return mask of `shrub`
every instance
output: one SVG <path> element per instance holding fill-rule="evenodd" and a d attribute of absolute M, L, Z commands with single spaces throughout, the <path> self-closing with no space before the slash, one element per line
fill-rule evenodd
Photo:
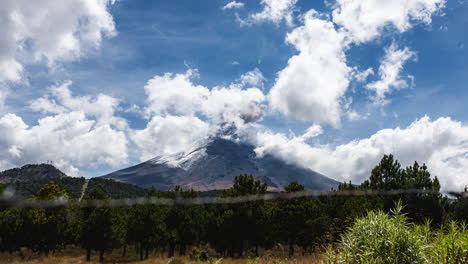
<path fill-rule="evenodd" d="M 433 241 L 430 245 L 425 251 L 427 259 L 429 263 L 458 264 L 464 264 L 468 263 L 468 230 L 467 225 L 463 223 L 459 225 L 455 222 L 451 222 L 449 225 L 439 230 L 434 237 Z"/>
<path fill-rule="evenodd" d="M 415 232 L 411 225 L 409 225 L 406 217 L 402 212 L 403 205 L 399 202 L 396 207 L 392 212 L 392 216 L 388 215 L 381 211 L 370 212 L 363 218 L 356 219 L 353 225 L 341 236 L 341 240 L 336 250 L 329 248 L 325 257 L 325 263 L 364 263 L 399 264 L 410 264 L 424 263 L 424 258 L 422 250 L 426 237 L 419 232 Z"/>
<path fill-rule="evenodd" d="M 200 249 L 194 248 L 191 253 L 190 256 L 191 259 L 197 262 L 205 262 L 209 260 L 209 257 L 207 252 L 205 251 Z"/>

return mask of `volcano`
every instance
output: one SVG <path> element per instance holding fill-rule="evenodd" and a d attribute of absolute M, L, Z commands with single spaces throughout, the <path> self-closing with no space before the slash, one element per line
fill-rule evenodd
<path fill-rule="evenodd" d="M 152 186 L 159 190 L 169 190 L 178 185 L 185 189 L 192 189 L 198 191 L 218 190 L 230 188 L 233 184 L 234 177 L 243 174 L 250 174 L 268 184 L 270 190 L 281 190 L 291 182 L 296 181 L 304 185 L 307 190 L 329 190 L 337 187 L 339 183 L 315 171 L 294 165 L 268 154 L 261 157 L 257 156 L 252 145 L 221 136 L 216 136 L 209 139 L 206 143 L 190 152 L 167 156 L 157 157 L 134 166 L 113 172 L 102 177 L 136 185 L 146 188 Z"/>

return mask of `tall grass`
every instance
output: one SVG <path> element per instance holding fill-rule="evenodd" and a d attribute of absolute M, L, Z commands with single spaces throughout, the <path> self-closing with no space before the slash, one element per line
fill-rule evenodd
<path fill-rule="evenodd" d="M 456 222 L 452 222 L 448 225 L 438 230 L 432 238 L 432 241 L 426 249 L 425 254 L 428 263 L 455 264 L 468 264 L 468 229 L 466 223 L 457 224 Z"/>
<path fill-rule="evenodd" d="M 417 264 L 421 263 L 436 264 L 468 264 L 468 229 L 465 223 L 458 224 L 454 222 L 434 232 L 430 228 L 429 222 L 423 225 L 416 225 L 409 223 L 407 218 L 402 212 L 403 206 L 399 202 L 390 216 L 381 211 L 372 211 L 362 218 L 356 219 L 353 225 L 342 235 L 339 243 L 334 247 L 329 247 L 325 254 L 324 263 L 388 264 Z"/>

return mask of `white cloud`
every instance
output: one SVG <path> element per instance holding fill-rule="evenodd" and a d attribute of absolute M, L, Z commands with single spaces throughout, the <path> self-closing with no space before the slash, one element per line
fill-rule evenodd
<path fill-rule="evenodd" d="M 367 119 L 368 115 L 369 117 L 369 113 L 367 114 L 362 114 L 357 112 L 353 110 L 351 110 L 347 112 L 347 118 L 352 121 L 362 120 Z"/>
<path fill-rule="evenodd" d="M 203 104 L 201 112 L 217 125 L 224 122 L 234 122 L 239 127 L 246 123 L 256 122 L 262 119 L 265 111 L 265 106 L 261 104 L 265 98 L 261 90 L 255 88 L 251 88 L 244 90 L 235 86 L 229 87 L 216 87 L 211 90 L 210 95 Z"/>
<path fill-rule="evenodd" d="M 0 169 L 5 169 L 30 163 L 41 163 L 47 160 L 53 160 L 55 165 L 70 175 L 75 176 L 79 175 L 78 167 L 103 165 L 114 166 L 125 164 L 128 160 L 128 142 L 126 133 L 127 123 L 125 119 L 114 116 L 119 104 L 119 100 L 103 93 L 96 96 L 73 96 L 70 89 L 71 81 L 67 81 L 59 85 L 50 87 L 46 96 L 33 100 L 30 104 L 30 108 L 47 116 L 40 118 L 37 124 L 31 127 L 26 124 L 21 117 L 10 113 L 0 117 L 0 148 L 5 150 L 0 156 Z"/>
<path fill-rule="evenodd" d="M 345 113 L 350 121 L 367 118 L 343 106 L 344 96 L 352 79 L 363 84 L 374 71 L 371 67 L 359 73 L 356 67 L 350 68 L 347 64 L 345 53 L 351 43 L 359 45 L 370 41 L 383 34 L 389 26 L 393 26 L 400 32 L 406 31 L 415 23 L 422 22 L 430 25 L 432 16 L 442 9 L 445 5 L 445 0 L 398 0 L 394 1 L 378 0 L 338 0 L 333 7 L 332 22 L 316 11 L 311 10 L 301 17 L 305 24 L 296 28 L 287 35 L 286 42 L 294 45 L 300 54 L 291 57 L 286 68 L 280 71 L 268 97 L 272 109 L 282 113 L 287 117 L 300 121 L 328 124 L 336 127 L 340 126 L 341 116 Z M 380 104 L 385 103 L 385 94 L 394 89 L 404 88 L 409 86 L 406 80 L 400 76 L 404 63 L 415 56 L 415 53 L 407 48 L 398 49 L 396 44 L 392 44 L 386 51 L 386 55 L 382 61 L 379 70 L 380 80 L 366 85 L 368 89 L 375 91 L 374 101 Z M 406 79 L 414 79 L 409 74 Z"/>
<path fill-rule="evenodd" d="M 304 140 L 305 140 L 316 137 L 322 134 L 323 132 L 322 126 L 315 124 L 311 126 L 306 130 L 306 132 L 300 137 Z"/>
<path fill-rule="evenodd" d="M 401 78 L 400 73 L 403 69 L 403 65 L 410 59 L 416 56 L 416 53 L 412 51 L 406 47 L 403 49 L 399 49 L 395 43 L 392 43 L 389 47 L 385 49 L 385 55 L 381 62 L 379 69 L 380 80 L 368 84 L 366 88 L 376 92 L 375 96 L 374 101 L 378 103 L 385 103 L 385 94 L 389 92 L 393 89 L 398 89 L 407 88 L 408 84 L 406 80 Z"/>
<path fill-rule="evenodd" d="M 383 129 L 368 138 L 356 140 L 335 147 L 328 145 L 311 145 L 304 143 L 303 137 L 288 137 L 283 134 L 267 132 L 259 133 L 255 140 L 258 147 L 255 151 L 260 155 L 270 153 L 292 163 L 317 171 L 340 181 L 347 181 L 351 180 L 355 183 L 360 183 L 369 177 L 372 168 L 376 166 L 383 155 L 392 153 L 405 166 L 410 165 L 415 161 L 427 164 L 432 175 L 438 177 L 444 190 L 461 190 L 463 186 L 468 185 L 468 126 L 448 118 L 440 118 L 434 121 L 426 116 L 414 122 L 406 128 Z"/>
<path fill-rule="evenodd" d="M 154 156 L 168 155 L 190 151 L 197 146 L 197 143 L 205 138 L 209 133 L 210 125 L 194 116 L 172 116 L 170 115 L 165 117 L 157 116 L 153 117 L 145 129 L 134 131 L 131 137 L 139 149 L 140 160 L 144 161 L 156 157 Z"/>
<path fill-rule="evenodd" d="M 387 29 L 391 26 L 401 33 L 406 31 L 411 28 L 414 22 L 421 22 L 426 24 L 430 24 L 432 15 L 441 10 L 445 5 L 445 0 L 349 0 L 337 0 L 333 13 L 333 21 L 337 24 L 344 27 L 349 33 L 353 40 L 358 43 L 362 43 L 370 41 L 379 36 Z"/>
<path fill-rule="evenodd" d="M 210 90 L 206 87 L 199 85 L 194 85 L 191 80 L 197 71 L 189 69 L 185 74 L 173 74 L 167 73 L 162 76 L 156 76 L 147 83 L 145 90 L 148 95 L 148 104 L 147 111 L 149 115 L 163 116 L 168 115 L 190 115 L 200 114 L 210 119 L 211 122 L 218 124 L 224 122 L 234 122 L 239 125 L 250 122 L 256 121 L 263 118 L 264 108 L 261 104 L 265 99 L 263 93 L 260 89 L 256 88 L 243 89 L 244 86 L 261 85 L 264 78 L 260 71 L 256 69 L 241 76 L 239 84 L 233 84 L 228 87 L 215 87 Z"/>
<path fill-rule="evenodd" d="M 62 1 L 46 0 L 40 1 L 18 0 L 3 0 L 0 9 L 0 33 L 0 81 L 21 81 L 25 64 L 36 63 L 44 61 L 52 68 L 58 61 L 66 61 L 78 59 L 89 49 L 98 47 L 104 35 L 111 36 L 115 34 L 115 28 L 113 19 L 106 8 L 115 1 L 109 0 L 72 0 Z"/>
<path fill-rule="evenodd" d="M 248 18 L 244 20 L 240 19 L 241 25 L 247 25 L 255 23 L 265 22 L 265 21 L 274 23 L 278 25 L 278 24 L 284 20 L 288 26 L 293 26 L 293 14 L 297 0 L 261 0 L 261 4 L 263 5 L 263 9 L 261 12 L 250 14 Z"/>
<path fill-rule="evenodd" d="M 373 68 L 369 68 L 364 71 L 355 73 L 355 74 L 354 78 L 359 82 L 365 82 L 369 76 L 374 75 L 374 71 Z"/>
<path fill-rule="evenodd" d="M 278 73 L 276 81 L 269 94 L 269 101 L 272 108 L 282 113 L 286 116 L 297 120 L 314 122 L 320 124 L 329 124 L 335 126 L 339 126 L 341 113 L 340 100 L 347 90 L 352 69 L 347 66 L 344 51 L 348 46 L 344 33 L 336 30 L 332 22 L 321 19 L 316 11 L 312 10 L 304 15 L 304 25 L 297 28 L 287 35 L 286 42 L 292 44 L 300 53 L 289 59 L 287 67 Z"/>
<path fill-rule="evenodd" d="M 210 93 L 208 88 L 200 85 L 193 85 L 190 79 L 197 75 L 197 71 L 189 69 L 185 74 L 178 74 L 166 73 L 162 76 L 156 76 L 150 80 L 145 87 L 145 91 L 148 96 L 148 106 L 147 111 L 154 114 L 159 115 L 171 114 L 192 115 L 200 109 L 204 100 L 208 97 Z"/>
<path fill-rule="evenodd" d="M 118 131 L 107 125 L 97 125 L 96 121 L 87 119 L 85 114 L 80 111 L 73 111 L 39 119 L 38 124 L 31 127 L 25 124 L 21 117 L 11 114 L 7 114 L 0 118 L 0 147 L 5 150 L 0 155 L 0 168 L 4 169 L 23 165 L 29 163 L 41 163 L 47 160 L 53 160 L 55 165 L 74 176 L 79 173 L 75 166 L 82 166 L 107 165 L 116 166 L 127 162 L 127 140 L 124 132 Z"/>
<path fill-rule="evenodd" d="M 222 7 L 222 10 L 232 9 L 236 9 L 244 7 L 244 3 L 235 1 L 232 1 L 226 4 L 226 5 Z"/>
<path fill-rule="evenodd" d="M 255 87 L 263 87 L 263 83 L 266 79 L 258 68 L 256 68 L 252 71 L 250 71 L 240 76 L 240 84 L 241 82 L 242 86 L 246 86 L 249 85 Z"/>
<path fill-rule="evenodd" d="M 120 104 L 118 99 L 105 94 L 99 94 L 95 97 L 85 96 L 73 96 L 70 87 L 73 83 L 70 81 L 64 81 L 61 85 L 49 87 L 49 89 L 51 96 L 45 96 L 32 101 L 29 107 L 33 110 L 45 114 L 49 113 L 56 114 L 74 111 L 82 111 L 88 116 L 95 118 L 99 124 L 111 124 L 123 129 L 127 126 L 126 120 L 115 116 L 115 112 Z"/>
<path fill-rule="evenodd" d="M 2 59 L 0 56 L 0 80 L 3 81 L 8 81 L 17 82 L 21 80 L 22 78 L 23 66 L 18 62 L 14 59 L 8 58 Z M 1 48 L 0 51 L 1 53 Z"/>

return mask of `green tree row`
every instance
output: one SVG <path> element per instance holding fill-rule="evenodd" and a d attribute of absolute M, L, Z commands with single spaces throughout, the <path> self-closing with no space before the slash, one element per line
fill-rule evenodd
<path fill-rule="evenodd" d="M 121 250 L 122 255 L 126 255 L 129 246 L 136 249 L 141 260 L 148 258 L 149 254 L 156 251 L 165 252 L 169 257 L 187 254 L 192 247 L 208 246 L 216 250 L 220 255 L 234 257 L 246 255 L 259 255 L 261 249 L 267 249 L 279 244 L 286 245 L 290 256 L 296 254 L 295 250 L 299 248 L 302 254 L 306 254 L 315 248 L 337 240 L 356 218 L 362 217 L 372 210 L 390 211 L 398 199 L 405 204 L 405 212 L 411 221 L 418 223 L 428 220 L 436 227 L 453 220 L 464 221 L 468 220 L 468 202 L 463 198 L 450 199 L 438 193 L 440 186 L 437 178 L 432 178 L 425 165 L 420 166 L 416 163 L 406 168 L 402 169 L 400 164 L 390 155 L 384 157 L 372 171 L 370 178 L 359 187 L 347 182 L 326 196 L 285 200 L 256 201 L 231 204 L 202 205 L 186 206 L 181 205 L 167 206 L 144 204 L 122 207 L 80 207 L 65 188 L 53 182 L 44 185 L 32 199 L 37 200 L 67 199 L 69 206 L 60 208 L 32 208 L 28 209 L 0 208 L 0 251 L 14 252 L 24 248 L 43 254 L 61 250 L 70 245 L 79 246 L 86 252 L 86 259 L 90 260 L 92 254 L 98 254 L 100 261 L 104 261 L 104 254 L 111 250 Z M 222 192 L 224 198 L 250 195 L 265 194 L 268 186 L 250 175 L 235 176 L 233 187 Z M 151 188 L 147 190 L 145 198 L 187 199 L 197 197 L 197 192 L 176 187 L 174 190 L 162 192 Z M 338 195 L 344 191 L 386 190 L 396 190 L 430 190 L 436 192 L 392 195 L 350 196 Z M 85 198 L 91 200 L 102 200 L 105 204 L 110 200 L 99 187 L 94 187 Z M 304 186 L 297 182 L 291 182 L 283 192 L 290 193 L 304 191 Z"/>

